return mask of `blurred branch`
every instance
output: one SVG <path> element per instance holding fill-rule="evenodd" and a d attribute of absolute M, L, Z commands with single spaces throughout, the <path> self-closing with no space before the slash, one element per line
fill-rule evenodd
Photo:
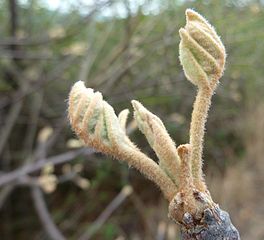
<path fill-rule="evenodd" d="M 94 235 L 102 226 L 116 209 L 122 204 L 127 197 L 131 194 L 133 190 L 131 186 L 125 186 L 120 192 L 110 203 L 105 209 L 99 216 L 92 224 L 88 229 L 79 239 L 80 240 L 87 240 L 91 239 Z"/>
<path fill-rule="evenodd" d="M 13 105 L 10 110 L 7 117 L 5 124 L 5 126 L 2 130 L 0 136 L 0 156 L 6 144 L 6 143 L 15 123 L 22 107 L 22 102 Z M 15 38 L 16 38 L 16 34 L 18 25 L 17 4 L 16 0 L 9 0 L 9 17 L 10 27 L 9 31 L 11 36 Z M 7 79 L 10 82 L 8 83 L 12 85 L 17 88 L 17 84 L 19 80 L 14 76 L 13 72 L 6 71 L 6 75 Z M 20 65 L 16 58 L 12 58 L 12 65 L 16 66 Z M 11 44 L 7 47 L 11 50 L 16 50 L 17 48 L 18 47 Z M 22 83 L 25 84 L 27 83 Z"/>
<path fill-rule="evenodd" d="M 105 83 L 104 88 L 102 91 L 106 91 L 107 89 L 111 89 L 114 84 L 124 76 L 127 71 L 142 59 L 143 59 L 145 55 L 144 54 L 140 54 L 140 55 L 132 57 L 130 58 L 132 59 L 128 60 L 125 66 L 121 64 L 114 69 L 110 69 L 110 71 L 105 73 L 104 77 L 102 79 L 98 79 L 99 84 L 100 83 L 104 82 Z"/>
<path fill-rule="evenodd" d="M 34 185 L 31 188 L 32 197 L 33 199 L 36 211 L 42 224 L 44 229 L 45 229 L 47 234 L 49 235 L 50 239 L 57 240 L 64 240 L 66 239 L 58 229 L 53 221 L 48 209 L 47 208 L 43 195 L 40 188 L 38 186 Z"/>
<path fill-rule="evenodd" d="M 141 48 L 143 44 L 147 42 L 147 37 L 154 28 L 158 20 L 146 24 L 142 21 L 132 30 L 130 26 L 129 27 L 129 33 L 127 33 L 124 39 L 112 50 L 111 54 L 102 61 L 99 73 L 94 80 L 98 85 L 102 85 L 106 83 L 108 84 L 107 87 L 103 87 L 106 89 L 110 89 L 113 84 L 120 79 L 123 75 L 127 73 L 130 68 L 132 67 L 146 55 L 141 53 L 132 54 L 131 49 L 135 50 L 136 48 L 138 51 L 140 46 Z M 138 31 L 140 33 L 135 33 Z M 127 25 L 130 25 L 128 22 Z M 120 60 L 120 62 L 117 61 Z"/>
<path fill-rule="evenodd" d="M 10 22 L 10 31 L 12 37 L 13 35 L 13 38 L 16 34 L 17 27 L 18 23 L 17 12 L 17 4 L 16 0 L 9 0 L 9 8 L 10 18 L 9 16 Z"/>
<path fill-rule="evenodd" d="M 79 80 L 85 81 L 86 82 L 90 72 L 91 68 L 93 65 L 96 59 L 105 45 L 107 41 L 109 36 L 112 31 L 114 24 L 114 22 L 111 22 L 110 26 L 105 35 L 104 38 L 102 38 L 101 42 L 95 44 L 99 45 L 97 51 L 93 53 L 93 49 L 90 45 L 88 49 L 81 65 L 79 77 Z"/>
<path fill-rule="evenodd" d="M 40 142 L 35 149 L 33 158 L 36 159 L 41 159 L 46 158 L 47 152 L 48 154 L 49 149 L 51 149 L 56 142 L 62 131 L 66 126 L 67 128 L 68 120 L 66 116 L 64 116 L 58 120 L 57 123 L 54 128 L 55 129 L 52 135 L 44 142 Z"/>
<path fill-rule="evenodd" d="M 56 165 L 64 163 L 70 161 L 78 156 L 83 155 L 88 156 L 86 155 L 91 155 L 94 151 L 91 149 L 86 148 L 82 148 L 82 149 L 75 150 L 64 153 L 53 157 L 41 159 L 39 161 L 29 164 L 26 165 L 16 170 L 6 173 L 2 173 L 0 176 L 0 187 L 9 183 L 13 181 L 18 180 L 22 177 L 33 172 L 37 171 L 41 169 L 46 165 L 49 164 Z"/>
<path fill-rule="evenodd" d="M 37 91 L 46 85 L 57 80 L 58 80 L 61 75 L 70 65 L 74 63 L 78 57 L 75 55 L 71 55 L 67 57 L 62 60 L 64 61 L 59 60 L 59 64 L 55 64 L 55 66 L 53 70 L 52 69 L 48 75 L 49 76 L 41 76 L 39 77 L 41 78 L 36 80 L 36 84 L 34 84 L 30 87 L 26 89 L 25 88 L 17 91 L 13 96 L 11 100 L 13 104 L 20 101 L 28 95 L 33 93 Z M 2 101 L 4 102 L 0 102 L 0 109 L 1 109 L 7 106 L 11 102 L 7 101 Z"/>
<path fill-rule="evenodd" d="M 15 103 L 11 108 L 9 112 L 5 122 L 5 126 L 2 129 L 0 136 L 0 156 L 4 148 L 10 134 L 16 121 L 22 107 L 22 101 L 18 101 L 20 102 Z"/>
<path fill-rule="evenodd" d="M 33 94 L 32 98 L 33 98 L 31 103 L 30 101 L 31 106 L 30 107 L 30 112 L 29 117 L 30 127 L 27 128 L 27 131 L 25 135 L 24 141 L 24 145 L 23 149 L 24 153 L 22 156 L 26 156 L 26 157 L 32 154 L 34 143 L 34 138 L 36 134 L 38 125 L 39 117 L 43 99 L 43 90 L 42 90 L 37 93 Z M 33 160 L 32 158 L 31 161 Z"/>
<path fill-rule="evenodd" d="M 11 50 L 4 50 L 0 51 L 1 57 L 2 58 L 9 58 L 19 60 L 17 59 L 35 60 L 51 60 L 55 57 L 52 54 L 48 53 L 32 51 L 21 50 L 13 49 Z"/>
<path fill-rule="evenodd" d="M 77 21 L 76 26 L 71 26 L 70 31 L 64 36 L 55 38 L 50 36 L 44 35 L 40 36 L 39 33 L 37 37 L 34 37 L 19 39 L 12 37 L 0 40 L 0 46 L 3 45 L 3 46 L 12 44 L 13 45 L 20 45 L 31 46 L 48 44 L 56 42 L 60 42 L 64 40 L 72 37 L 77 35 L 78 31 L 82 28 L 76 27 L 84 24 L 88 24 L 94 15 L 100 10 L 104 7 L 108 6 L 114 2 L 114 0 L 108 0 L 103 2 L 99 1 L 97 2 L 99 3 L 95 3 L 91 11 L 78 22 Z M 11 0 L 9 1 L 13 1 L 15 0 Z"/>
<path fill-rule="evenodd" d="M 156 238 L 154 237 L 156 233 L 153 228 L 153 221 L 149 221 L 149 219 L 145 211 L 147 206 L 145 204 L 138 194 L 135 192 L 131 197 L 131 201 L 133 205 L 133 207 L 137 213 L 137 214 L 141 219 L 141 224 L 145 230 L 145 233 L 153 239 Z"/>
<path fill-rule="evenodd" d="M 41 187 L 41 185 L 39 181 L 39 177 L 30 177 L 25 175 L 20 177 L 18 182 L 12 182 L 11 184 L 4 186 L 0 192 L 0 208 L 1 210 L 5 202 L 8 197 L 16 187 L 21 186 L 25 186 L 32 187 L 36 186 L 37 187 Z M 71 172 L 60 176 L 57 176 L 57 184 L 61 184 L 70 181 L 74 181 L 74 179 L 78 176 L 76 172 Z"/>

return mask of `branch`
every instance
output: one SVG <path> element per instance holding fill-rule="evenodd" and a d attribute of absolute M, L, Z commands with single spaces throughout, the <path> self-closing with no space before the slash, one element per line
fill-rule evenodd
<path fill-rule="evenodd" d="M 74 62 L 79 58 L 75 55 L 69 55 L 69 56 L 64 59 L 66 60 L 59 60 L 59 61 L 53 69 L 49 72 L 48 76 L 40 75 L 40 77 L 36 80 L 34 81 L 37 83 L 30 86 L 27 85 L 22 88 L 24 89 L 20 89 L 13 94 L 10 101 L 4 101 L 0 103 L 0 109 L 2 109 L 11 103 L 14 104 L 21 101 L 26 97 L 31 94 L 38 91 L 49 84 L 54 83 L 54 81 L 56 81 L 60 79 L 61 75 L 70 65 L 74 64 Z M 24 84 L 24 79 L 20 79 Z"/>
<path fill-rule="evenodd" d="M 45 229 L 47 234 L 49 235 L 50 239 L 55 240 L 64 240 L 66 239 L 59 230 L 54 223 L 47 207 L 42 193 L 39 187 L 35 185 L 31 188 L 32 197 L 34 202 L 34 203 L 36 211 L 42 224 L 44 229 Z"/>
<path fill-rule="evenodd" d="M 76 26 L 80 26 L 84 24 L 89 24 L 94 15 L 100 10 L 101 10 L 105 7 L 110 6 L 114 1 L 111 0 L 107 1 L 109 0 L 101 2 L 97 1 L 100 3 L 95 3 L 93 7 L 90 8 L 90 12 L 86 15 L 82 17 L 79 21 L 75 23 L 76 27 L 73 26 L 69 26 L 72 28 L 66 29 L 67 34 L 56 38 L 49 36 L 45 33 L 46 34 L 40 34 L 36 37 L 27 37 L 20 39 L 14 37 L 2 38 L 0 41 L 0 46 L 10 45 L 10 44 L 14 45 L 27 46 L 33 46 L 46 45 L 52 43 L 59 43 L 64 40 L 72 37 L 75 36 L 80 33 L 80 29 Z"/>
<path fill-rule="evenodd" d="M 0 155 L 4 149 L 4 148 L 9 137 L 19 114 L 21 110 L 22 106 L 22 101 L 18 101 L 20 102 L 15 103 L 11 108 L 6 119 L 6 121 L 5 125 L 2 129 L 0 136 Z"/>
<path fill-rule="evenodd" d="M 211 102 L 211 97 L 212 95 L 210 89 L 202 89 L 204 88 L 198 90 L 198 93 L 193 107 L 192 118 L 190 128 L 190 142 L 191 148 L 190 161 L 192 164 L 192 171 L 195 185 L 198 189 L 202 190 L 206 189 L 204 182 L 202 168 L 203 143 L 204 139 L 205 131 L 205 126 Z"/>
<path fill-rule="evenodd" d="M 70 151 L 59 155 L 48 158 L 41 159 L 38 161 L 24 166 L 16 170 L 6 173 L 5 173 L 0 176 L 0 187 L 18 179 L 26 175 L 39 170 L 43 168 L 45 165 L 49 164 L 56 165 L 64 163 L 69 161 L 75 158 L 80 155 L 90 155 L 95 152 L 93 151 L 95 150 L 84 148 L 83 149 L 79 149 L 74 151 Z"/>
<path fill-rule="evenodd" d="M 99 216 L 92 224 L 88 229 L 79 239 L 80 240 L 87 240 L 91 239 L 94 235 L 102 226 L 116 209 L 122 204 L 127 197 L 131 194 L 133 190 L 131 187 L 132 186 L 125 186 L 120 192 L 111 202 Z"/>

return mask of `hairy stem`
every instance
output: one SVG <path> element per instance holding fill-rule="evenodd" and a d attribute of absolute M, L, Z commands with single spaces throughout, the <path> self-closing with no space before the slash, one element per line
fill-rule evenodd
<path fill-rule="evenodd" d="M 192 164 L 192 170 L 194 181 L 195 186 L 201 191 L 205 191 L 206 189 L 203 178 L 202 165 L 203 143 L 205 131 L 205 125 L 207 118 L 208 113 L 211 102 L 212 90 L 208 87 L 202 87 L 204 88 L 199 88 L 193 108 L 191 124 L 190 129 L 190 139 L 191 151 L 190 160 Z"/>
<path fill-rule="evenodd" d="M 194 197 L 193 196 L 193 181 L 191 165 L 190 158 L 190 148 L 189 144 L 183 144 L 185 145 L 180 145 L 177 149 L 179 155 L 181 160 L 180 177 L 180 181 L 179 192 L 183 193 L 185 202 L 187 208 L 185 210 L 190 213 L 192 213 L 196 210 Z"/>
<path fill-rule="evenodd" d="M 119 156 L 114 156 L 125 161 L 131 166 L 135 167 L 137 169 L 150 180 L 154 182 L 161 190 L 165 197 L 170 202 L 175 195 L 177 191 L 177 187 L 176 186 L 172 181 L 159 166 L 158 164 L 157 164 L 151 159 L 137 149 L 132 147 L 128 147 L 130 148 L 122 148 L 123 151 L 120 151 Z"/>

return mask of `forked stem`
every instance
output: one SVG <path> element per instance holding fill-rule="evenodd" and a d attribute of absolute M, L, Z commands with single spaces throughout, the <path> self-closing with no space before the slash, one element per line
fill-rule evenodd
<path fill-rule="evenodd" d="M 159 166 L 159 165 L 143 153 L 136 148 L 130 147 L 125 147 L 127 148 L 122 147 L 121 151 L 119 151 L 119 154 L 115 156 L 117 159 L 121 159 L 126 162 L 131 166 L 135 167 L 138 170 L 150 180 L 154 182 L 161 190 L 165 197 L 168 201 L 171 201 L 177 192 L 178 190 L 174 183 L 173 182 Z"/>

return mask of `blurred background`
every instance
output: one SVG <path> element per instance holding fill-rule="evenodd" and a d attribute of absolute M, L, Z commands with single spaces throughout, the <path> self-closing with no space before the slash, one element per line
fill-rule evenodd
<path fill-rule="evenodd" d="M 263 160 L 264 148 L 264 0 L 151 0 L 96 0 L 0 0 L 0 230 L 0 240 L 27 239 L 104 239 L 108 240 L 141 239 L 173 240 L 178 239 L 178 227 L 167 218 L 167 203 L 155 185 L 127 165 L 83 147 L 70 128 L 67 118 L 67 99 L 71 86 L 80 79 L 86 82 L 86 86 L 101 91 L 108 102 L 113 105 L 117 113 L 126 108 L 132 109 L 130 101 L 136 99 L 161 118 L 177 144 L 187 142 L 192 106 L 197 91 L 185 78 L 178 58 L 179 28 L 185 25 L 185 9 L 190 7 L 198 11 L 212 23 L 226 46 L 228 56 L 225 73 L 214 97 L 209 117 L 205 142 L 204 167 L 207 183 L 215 201 L 230 213 L 233 221 L 240 231 L 243 240 L 264 240 L 263 220 L 264 216 Z M 137 130 L 131 112 L 128 122 L 128 132 L 131 138 L 143 151 L 154 159 L 156 157 L 141 133 Z"/>

